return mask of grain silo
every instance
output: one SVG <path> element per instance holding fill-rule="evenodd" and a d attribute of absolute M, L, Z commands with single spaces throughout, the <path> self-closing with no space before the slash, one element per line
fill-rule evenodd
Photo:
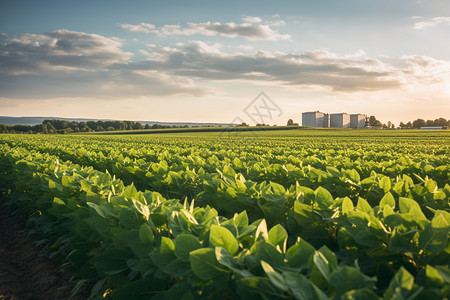
<path fill-rule="evenodd" d="M 366 122 L 367 116 L 363 114 L 351 114 L 350 117 L 350 127 L 353 128 L 364 128 L 366 124 Z"/>
<path fill-rule="evenodd" d="M 346 113 L 335 113 L 330 115 L 330 127 L 339 128 L 349 128 L 350 126 L 350 115 Z"/>
<path fill-rule="evenodd" d="M 302 126 L 317 127 L 329 127 L 329 114 L 317 111 L 313 112 L 308 112 L 302 113 Z"/>

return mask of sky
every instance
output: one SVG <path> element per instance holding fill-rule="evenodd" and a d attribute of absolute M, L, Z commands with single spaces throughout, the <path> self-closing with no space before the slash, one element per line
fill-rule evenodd
<path fill-rule="evenodd" d="M 301 124 L 301 113 L 309 111 L 360 113 L 375 116 L 384 123 L 390 121 L 397 124 L 418 119 L 450 118 L 450 0 L 392 0 L 244 1 L 172 1 L 104 1 L 48 1 L 0 0 L 0 116 L 44 116 L 176 122 L 240 122 L 284 125 L 289 118 Z"/>

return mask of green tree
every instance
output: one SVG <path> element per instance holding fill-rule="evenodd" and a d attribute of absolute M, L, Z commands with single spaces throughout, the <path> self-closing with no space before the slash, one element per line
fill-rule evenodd
<path fill-rule="evenodd" d="M 144 129 L 144 127 L 141 123 L 137 122 L 133 122 L 135 123 L 133 124 L 132 129 L 136 130 L 140 129 Z"/>
<path fill-rule="evenodd" d="M 422 127 L 426 126 L 426 124 L 425 120 L 421 119 L 416 119 L 418 120 L 414 120 L 412 124 L 412 127 L 417 129 Z"/>
<path fill-rule="evenodd" d="M 0 124 L 0 133 L 8 133 L 8 126 L 4 124 Z"/>
<path fill-rule="evenodd" d="M 369 119 L 369 126 L 381 127 L 382 125 L 382 123 L 378 120 L 377 120 L 375 116 L 370 116 Z"/>

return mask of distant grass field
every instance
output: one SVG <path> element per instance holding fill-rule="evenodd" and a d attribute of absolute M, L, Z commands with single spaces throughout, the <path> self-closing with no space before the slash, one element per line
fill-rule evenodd
<path fill-rule="evenodd" d="M 298 129 L 303 127 L 295 126 L 254 126 L 250 127 L 244 126 L 240 126 L 236 127 L 197 127 L 175 128 L 153 129 L 127 130 L 119 131 L 102 132 L 94 133 L 90 134 L 100 134 L 109 135 L 120 134 L 118 135 L 127 134 L 145 134 L 168 133 L 177 133 L 200 132 L 228 132 L 267 131 L 278 131 L 293 130 Z"/>

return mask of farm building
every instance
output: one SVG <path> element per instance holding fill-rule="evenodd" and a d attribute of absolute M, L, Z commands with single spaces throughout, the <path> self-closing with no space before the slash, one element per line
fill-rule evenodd
<path fill-rule="evenodd" d="M 367 116 L 363 114 L 351 114 L 350 117 L 350 127 L 353 128 L 364 128 L 366 124 L 366 120 Z"/>
<path fill-rule="evenodd" d="M 346 113 L 335 113 L 330 115 L 330 127 L 339 128 L 349 128 L 350 126 L 350 115 Z"/>
<path fill-rule="evenodd" d="M 303 126 L 316 127 L 329 127 L 330 122 L 329 115 L 329 114 L 317 111 L 313 112 L 308 112 L 302 113 L 302 124 Z"/>

